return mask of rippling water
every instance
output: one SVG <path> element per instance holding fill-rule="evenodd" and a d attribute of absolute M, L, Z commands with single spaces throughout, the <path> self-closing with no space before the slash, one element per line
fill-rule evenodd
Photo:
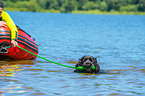
<path fill-rule="evenodd" d="M 18 25 L 32 36 L 36 41 L 39 46 L 39 55 L 50 60 L 63 64 L 71 66 L 75 66 L 79 58 L 85 55 L 89 55 L 93 56 L 97 59 L 99 64 L 101 68 L 101 72 L 99 74 L 73 73 L 74 69 L 67 68 L 50 63 L 39 58 L 33 61 L 0 61 L 0 95 L 5 96 L 107 96 L 145 96 L 145 43 L 145 16 L 131 15 L 93 15 L 71 14 L 38 13 L 28 12 L 9 12 L 9 13 L 17 25 Z"/>

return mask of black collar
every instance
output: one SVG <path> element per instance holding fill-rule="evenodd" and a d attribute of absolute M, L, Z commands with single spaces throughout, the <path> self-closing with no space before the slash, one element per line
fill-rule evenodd
<path fill-rule="evenodd" d="M 2 17 L 1 16 L 0 21 L 2 21 Z"/>

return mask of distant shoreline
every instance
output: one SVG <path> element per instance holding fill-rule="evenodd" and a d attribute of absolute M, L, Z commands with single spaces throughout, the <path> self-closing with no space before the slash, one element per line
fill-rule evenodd
<path fill-rule="evenodd" d="M 145 15 L 145 12 L 137 12 L 139 11 L 135 12 L 124 12 L 126 11 L 122 12 L 116 11 L 106 12 L 105 10 L 105 12 L 97 10 L 82 11 L 77 10 L 71 12 L 69 13 L 76 14 L 95 14 L 106 15 L 104 14 L 108 15 L 106 14 L 110 15 L 108 14 L 113 15 Z M 27 11 L 24 7 L 23 9 L 11 8 L 6 8 L 3 10 L 8 11 L 16 11 L 29 12 L 34 12 L 32 11 Z M 54 13 L 62 13 L 58 10 L 41 10 L 39 11 L 35 11 L 37 12 L 41 12 Z"/>
<path fill-rule="evenodd" d="M 117 11 L 105 12 L 100 11 L 96 10 L 91 10 L 93 11 L 74 11 L 71 13 L 75 13 L 88 14 L 107 14 L 110 15 L 108 14 L 112 15 L 110 14 L 114 15 L 112 14 L 117 15 L 145 15 L 145 12 L 121 12 Z"/>

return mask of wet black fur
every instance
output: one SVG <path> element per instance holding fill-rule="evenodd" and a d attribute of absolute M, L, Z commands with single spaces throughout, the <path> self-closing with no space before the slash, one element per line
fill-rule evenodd
<path fill-rule="evenodd" d="M 82 66 L 86 68 L 87 69 L 80 71 L 81 70 L 76 70 L 73 72 L 84 73 L 98 73 L 100 71 L 100 67 L 98 63 L 97 64 L 97 59 L 91 56 L 85 56 L 81 58 L 80 58 L 78 62 L 75 66 L 76 67 Z M 91 69 L 92 66 L 95 66 L 95 69 Z"/>

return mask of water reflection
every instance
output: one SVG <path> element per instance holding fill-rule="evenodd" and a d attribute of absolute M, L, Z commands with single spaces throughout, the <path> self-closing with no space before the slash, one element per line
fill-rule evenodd
<path fill-rule="evenodd" d="M 29 65 L 33 65 L 34 63 L 35 62 L 28 60 L 24 60 L 26 61 L 0 61 L 0 76 L 8 76 L 13 77 L 15 73 L 16 72 L 22 70 L 21 65 L 27 65 L 25 64 Z"/>
<path fill-rule="evenodd" d="M 0 95 L 6 94 L 8 95 L 13 93 L 16 94 L 24 93 L 28 91 L 28 90 L 32 90 L 34 88 L 26 87 L 24 89 L 24 84 L 20 82 L 20 79 L 23 78 L 19 75 L 17 74 L 21 71 L 24 70 L 23 67 L 23 65 L 28 65 L 26 66 L 34 65 L 34 61 L 27 60 L 21 61 L 11 61 L 7 60 L 9 61 L 0 61 L 0 82 L 4 82 L 2 83 L 0 83 L 1 88 L 0 89 Z"/>

